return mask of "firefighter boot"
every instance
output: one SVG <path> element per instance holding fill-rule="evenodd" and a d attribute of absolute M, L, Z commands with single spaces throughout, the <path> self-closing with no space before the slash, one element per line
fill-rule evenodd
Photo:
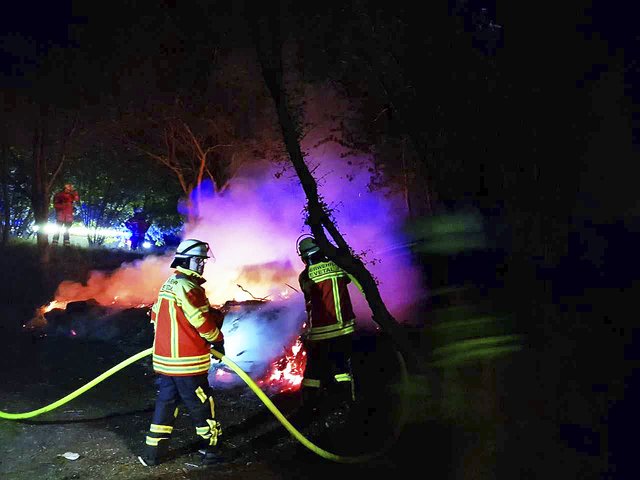
<path fill-rule="evenodd" d="M 310 425 L 322 412 L 324 393 L 320 388 L 308 387 L 302 387 L 300 391 L 300 403 L 298 408 L 292 418 L 293 423 L 300 428 Z"/>
<path fill-rule="evenodd" d="M 224 462 L 224 457 L 219 446 L 214 447 L 210 447 L 206 448 L 201 462 L 204 466 L 217 464 Z"/>
<path fill-rule="evenodd" d="M 355 384 L 353 379 L 349 376 L 346 381 L 341 381 L 337 382 L 335 390 L 335 394 L 339 403 L 350 405 L 350 404 L 355 403 L 356 399 Z"/>
<path fill-rule="evenodd" d="M 321 402 L 321 393 L 322 393 L 318 387 L 311 387 L 303 386 L 301 390 L 301 406 L 303 410 L 312 413 L 316 413 Z"/>
<path fill-rule="evenodd" d="M 138 459 L 142 465 L 147 466 L 156 466 L 162 462 L 162 457 L 164 453 L 164 448 L 159 446 L 155 447 L 154 446 L 146 445 L 142 455 L 138 456 Z"/>

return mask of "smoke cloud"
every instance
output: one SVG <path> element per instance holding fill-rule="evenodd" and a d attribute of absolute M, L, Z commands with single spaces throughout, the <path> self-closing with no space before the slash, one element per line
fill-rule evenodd
<path fill-rule="evenodd" d="M 303 211 L 307 199 L 293 171 L 277 177 L 274 165 L 255 163 L 239 171 L 222 194 L 215 194 L 210 184 L 199 186 L 199 222 L 185 224 L 183 238 L 195 238 L 208 242 L 215 257 L 207 263 L 204 275 L 207 281 L 204 285 L 211 304 L 220 305 L 229 300 L 265 299 L 274 302 L 268 310 L 258 310 L 227 322 L 223 328 L 227 353 L 235 362 L 259 364 L 273 360 L 281 351 L 283 342 L 295 338 L 301 326 L 303 302 L 297 279 L 303 265 L 296 253 L 296 240 L 309 229 L 304 225 Z M 308 153 L 306 160 L 318 181 L 319 192 L 330 207 L 339 230 L 356 253 L 365 252 L 369 270 L 378 281 L 381 295 L 391 313 L 401 322 L 412 321 L 415 315 L 414 306 L 424 294 L 419 270 L 412 262 L 402 233 L 406 210 L 400 197 L 369 189 L 369 175 L 366 168 L 356 172 L 347 163 L 336 146 L 328 143 L 316 148 L 311 147 L 323 134 L 320 126 L 302 145 Z M 149 304 L 155 301 L 158 289 L 171 272 L 171 255 L 163 257 L 148 256 L 142 260 L 126 264 L 110 275 L 94 272 L 85 286 L 63 281 L 56 295 L 56 300 L 72 300 L 94 298 L 102 304 L 110 305 L 117 296 L 118 304 Z M 359 328 L 375 328 L 368 305 L 354 285 L 350 287 Z M 313 113 L 321 126 L 322 110 Z M 364 158 L 352 163 L 368 161 Z"/>

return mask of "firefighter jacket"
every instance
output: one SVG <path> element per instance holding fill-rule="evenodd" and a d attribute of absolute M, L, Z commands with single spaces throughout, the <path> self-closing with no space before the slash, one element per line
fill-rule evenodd
<path fill-rule="evenodd" d="M 220 330 L 225 316 L 220 311 L 211 307 L 202 286 L 205 280 L 200 274 L 178 266 L 176 270 L 161 287 L 158 297 L 151 310 L 151 320 L 154 324 L 155 333 L 153 348 L 153 367 L 155 372 L 171 376 L 186 376 L 207 373 L 211 365 L 210 343 L 223 341 L 223 335 Z"/>
<path fill-rule="evenodd" d="M 146 219 L 141 215 L 135 215 L 125 222 L 125 226 L 129 229 L 134 237 L 144 237 L 150 226 Z"/>
<path fill-rule="evenodd" d="M 347 273 L 330 260 L 308 265 L 301 273 L 299 277 L 299 284 L 304 294 L 307 314 L 309 322 L 306 338 L 311 341 L 328 339 L 352 333 L 355 329 L 355 317 L 349 292 L 347 287 L 351 280 Z"/>
<path fill-rule="evenodd" d="M 55 194 L 53 202 L 56 213 L 56 219 L 61 222 L 69 223 L 73 221 L 73 203 L 79 201 L 79 194 L 75 191 L 68 192 L 63 190 Z"/>

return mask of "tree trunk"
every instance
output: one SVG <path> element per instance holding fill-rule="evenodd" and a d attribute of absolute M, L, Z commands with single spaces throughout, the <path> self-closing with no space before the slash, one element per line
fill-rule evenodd
<path fill-rule="evenodd" d="M 298 129 L 290 113 L 283 78 L 283 72 L 281 56 L 282 43 L 277 9 L 271 3 L 262 16 L 254 7 L 249 13 L 250 25 L 265 82 L 273 98 L 288 154 L 300 180 L 307 199 L 308 215 L 307 221 L 318 244 L 336 264 L 354 277 L 361 285 L 375 322 L 389 335 L 398 349 L 410 364 L 418 365 L 422 360 L 412 346 L 407 333 L 397 322 L 388 310 L 380 295 L 376 282 L 359 258 L 353 256 L 351 249 L 342 236 L 328 214 L 326 206 L 318 197 L 317 184 L 307 167 L 300 147 Z M 325 228 L 337 245 L 337 249 L 326 239 Z"/>
<path fill-rule="evenodd" d="M 11 210 L 10 199 L 8 189 L 8 150 L 7 146 L 4 142 L 2 146 L 0 172 L 1 177 L 2 189 L 3 217 L 2 234 L 0 243 L 3 248 L 8 242 L 11 226 L 10 222 L 11 216 Z"/>
<path fill-rule="evenodd" d="M 31 201 L 35 222 L 40 227 L 37 233 L 37 245 L 41 263 L 45 264 L 49 261 L 48 246 L 48 236 L 44 229 L 48 219 L 50 194 L 47 175 L 47 162 L 45 154 L 47 112 L 45 107 L 41 107 L 39 120 L 34 130 L 33 149 L 33 163 Z"/>

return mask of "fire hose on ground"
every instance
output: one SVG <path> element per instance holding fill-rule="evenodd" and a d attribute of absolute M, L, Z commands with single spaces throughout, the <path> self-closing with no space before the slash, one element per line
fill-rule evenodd
<path fill-rule="evenodd" d="M 269 398 L 251 378 L 233 361 L 212 348 L 212 355 L 227 365 L 244 381 L 294 438 L 310 450 L 323 458 L 340 463 L 357 463 L 370 460 L 386 452 L 396 441 L 405 423 L 405 416 L 407 409 L 400 405 L 400 419 L 395 425 L 394 432 L 382 446 L 379 450 L 369 453 L 351 456 L 336 454 L 325 450 L 316 445 L 298 431 L 277 408 Z M 67 403 L 76 398 L 119 371 L 145 357 L 152 354 L 152 348 L 148 348 L 132 356 L 111 368 L 78 389 L 55 402 L 33 411 L 21 413 L 9 413 L 0 411 L 0 418 L 8 420 L 19 420 L 31 418 L 53 410 Z M 401 380 L 406 386 L 407 374 L 404 358 L 396 351 L 401 369 Z M 405 389 L 401 393 L 401 399 L 405 398 Z"/>

